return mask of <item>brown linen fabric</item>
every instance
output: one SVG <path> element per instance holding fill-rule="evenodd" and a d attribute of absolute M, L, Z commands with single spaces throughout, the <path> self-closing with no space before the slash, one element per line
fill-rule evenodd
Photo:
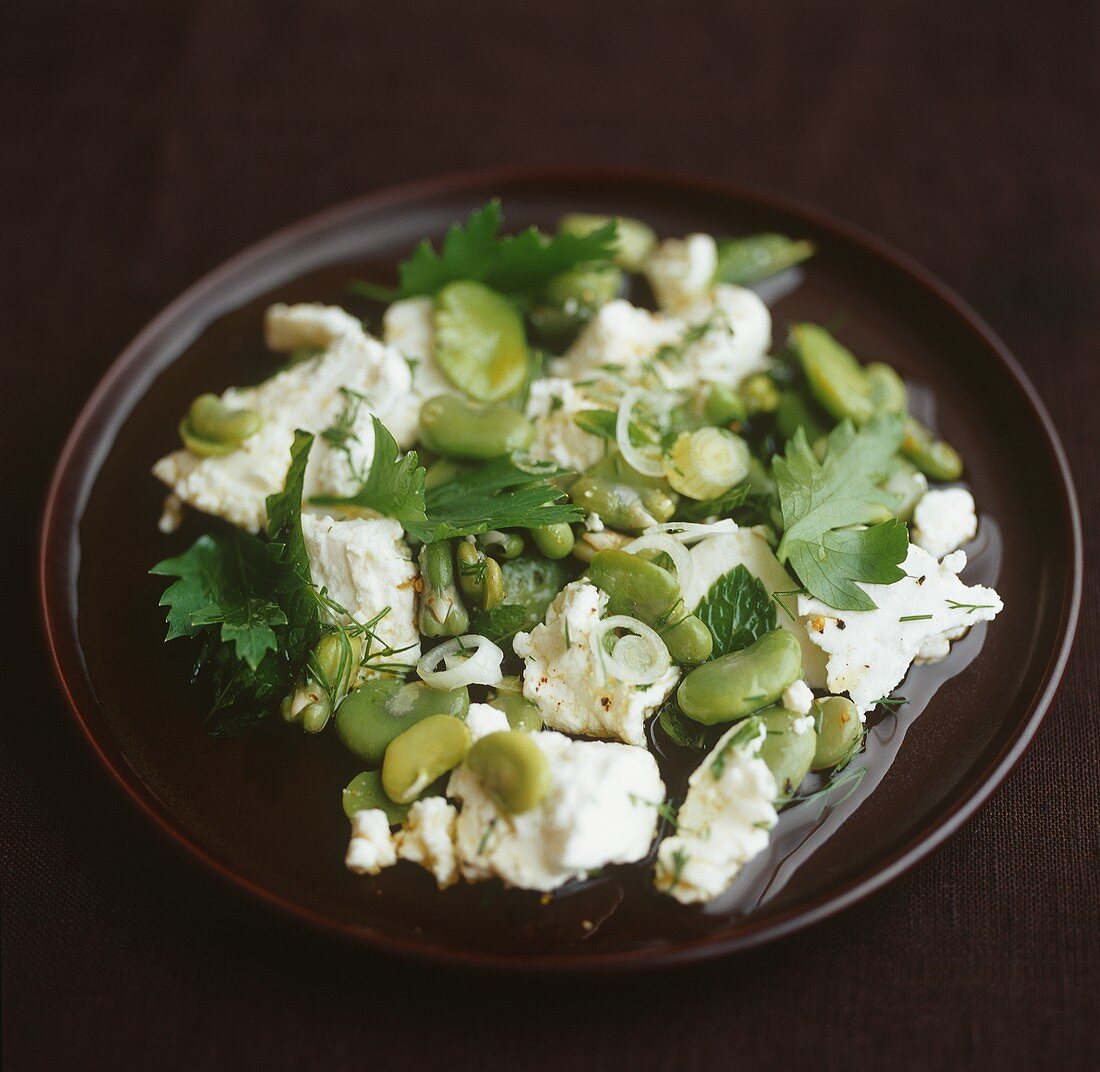
<path fill-rule="evenodd" d="M 373 4 L 355 0 L 9 4 L 0 36 L 0 114 L 3 118 L 3 392 L 5 420 L 7 695 L 0 763 L 4 1068 L 14 1070 L 93 1069 L 573 1069 L 1083 1069 L 1100 1067 L 1100 816 L 1095 583 L 1088 585 L 1076 651 L 1060 693 L 1031 752 L 977 820 L 931 859 L 862 905 L 785 942 L 737 958 L 653 977 L 520 981 L 455 974 L 342 946 L 255 906 L 180 856 L 125 801 L 84 746 L 49 675 L 34 608 L 33 551 L 44 486 L 64 434 L 101 373 L 148 317 L 207 268 L 274 228 L 336 201 L 403 179 L 494 163 L 604 162 L 670 167 L 777 189 L 844 215 L 914 255 L 983 313 L 1031 373 L 1062 432 L 1081 494 L 1088 553 L 1100 525 L 1099 360 L 1100 7 L 1093 3 L 742 2 Z"/>

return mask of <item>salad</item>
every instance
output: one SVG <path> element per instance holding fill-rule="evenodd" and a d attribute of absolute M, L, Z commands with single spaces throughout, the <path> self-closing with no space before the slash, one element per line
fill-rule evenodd
<path fill-rule="evenodd" d="M 863 746 L 867 716 L 891 697 L 914 663 L 943 659 L 956 639 L 1003 608 L 996 591 L 960 579 L 979 521 L 957 451 L 908 413 L 907 385 L 889 364 L 857 358 L 823 325 L 774 325 L 767 303 L 797 286 L 813 244 L 775 234 L 659 239 L 645 222 L 577 214 L 562 219 L 555 233 L 506 234 L 496 201 L 451 228 L 438 250 L 425 241 L 399 267 L 396 287 L 352 281 L 347 301 L 379 329 L 335 305 L 272 304 L 263 327 L 276 371 L 261 384 L 196 397 L 179 423 L 180 446 L 152 469 L 170 490 L 160 528 L 174 532 L 187 508 L 211 517 L 207 533 L 151 570 L 166 579 L 167 639 L 194 638 L 197 685 L 210 700 L 209 732 L 229 737 L 279 717 L 312 748 L 322 734 L 356 758 L 362 772 L 331 792 L 352 825 L 346 867 L 371 876 L 402 861 L 429 870 L 440 887 L 491 880 L 546 895 L 615 865 L 647 869 L 656 891 L 686 905 L 717 899 L 767 845 L 779 811 L 836 788 Z M 812 772 L 823 789 L 799 791 Z"/>

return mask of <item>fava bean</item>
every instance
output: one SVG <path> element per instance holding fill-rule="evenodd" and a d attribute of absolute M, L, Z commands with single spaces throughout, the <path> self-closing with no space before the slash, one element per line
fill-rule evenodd
<path fill-rule="evenodd" d="M 467 632 L 470 616 L 459 595 L 455 581 L 453 563 L 453 552 L 449 541 L 443 540 L 421 546 L 418 558 L 422 588 L 420 592 L 419 633 L 429 637 L 457 636 Z"/>
<path fill-rule="evenodd" d="M 447 458 L 439 458 L 426 467 L 424 485 L 426 490 L 445 485 L 470 468 L 470 467 Z"/>
<path fill-rule="evenodd" d="M 194 453 L 204 456 L 224 456 L 238 449 L 244 441 L 257 432 L 263 423 L 259 412 L 245 408 L 233 409 L 217 396 L 212 394 L 205 394 L 198 397 L 192 402 L 188 414 L 180 423 L 179 434 L 185 446 Z"/>
<path fill-rule="evenodd" d="M 856 358 L 825 329 L 815 324 L 804 323 L 792 326 L 791 339 L 811 390 L 816 399 L 831 416 L 838 420 L 849 419 L 857 426 L 862 425 L 876 413 L 876 407 L 870 382 Z"/>
<path fill-rule="evenodd" d="M 471 746 L 467 759 L 467 765 L 479 779 L 484 789 L 501 810 L 509 814 L 521 814 L 537 806 L 547 795 L 551 787 L 552 779 L 549 762 L 530 734 L 514 730 L 489 733 Z"/>
<path fill-rule="evenodd" d="M 963 462 L 957 451 L 945 441 L 936 437 L 932 431 L 912 416 L 906 420 L 904 437 L 901 448 L 902 453 L 930 478 L 941 481 L 957 480 L 963 473 Z"/>
<path fill-rule="evenodd" d="M 704 404 L 704 417 L 711 425 L 726 426 L 732 423 L 744 421 L 749 415 L 744 401 L 733 387 L 722 384 L 715 384 L 710 389 Z"/>
<path fill-rule="evenodd" d="M 670 611 L 680 598 L 679 584 L 672 573 L 641 557 L 622 550 L 601 551 L 593 557 L 589 566 L 589 574 L 593 584 L 609 596 L 608 614 L 638 617 L 648 624 L 658 617 Z"/>
<path fill-rule="evenodd" d="M 504 532 L 497 530 L 490 530 L 476 536 L 475 540 L 478 546 L 488 555 L 502 562 L 514 559 L 524 552 L 524 539 L 518 532 Z"/>
<path fill-rule="evenodd" d="M 394 802 L 402 804 L 410 803 L 435 780 L 461 763 L 470 747 L 471 737 L 469 730 L 461 719 L 443 714 L 429 716 L 403 732 L 391 741 L 385 753 L 382 769 L 382 784 L 385 792 Z"/>
<path fill-rule="evenodd" d="M 372 765 L 381 764 L 388 746 L 398 735 L 429 716 L 444 715 L 464 719 L 469 708 L 469 696 L 466 687 L 450 690 L 435 689 L 420 681 L 404 683 L 394 678 L 373 678 L 351 692 L 337 710 L 335 724 L 337 736 L 352 753 Z"/>
<path fill-rule="evenodd" d="M 537 732 L 543 728 L 543 720 L 536 704 L 526 698 L 522 692 L 522 683 L 518 677 L 506 677 L 491 694 L 489 703 L 505 714 L 511 729 L 524 732 Z"/>
<path fill-rule="evenodd" d="M 530 307 L 529 316 L 532 324 L 547 343 L 566 343 L 592 316 L 599 307 L 616 297 L 623 291 L 625 280 L 622 269 L 610 264 L 586 264 L 563 272 L 551 278 L 539 299 Z"/>
<path fill-rule="evenodd" d="M 816 746 L 816 734 L 813 728 L 804 729 L 802 733 L 797 733 L 794 728 L 795 723 L 801 716 L 781 708 L 774 708 L 761 714 L 767 734 L 759 753 L 774 776 L 780 801 L 787 801 L 793 796 L 811 768 Z"/>
<path fill-rule="evenodd" d="M 908 393 L 904 381 L 891 366 L 880 362 L 870 362 L 863 369 L 868 382 L 871 397 L 876 413 L 887 414 L 905 414 L 908 407 Z"/>
<path fill-rule="evenodd" d="M 583 213 L 573 213 L 562 217 L 558 225 L 558 233 L 586 236 L 614 219 L 616 223 L 616 263 L 626 271 L 637 272 L 641 270 L 644 260 L 657 242 L 656 234 L 650 226 L 636 219 Z"/>
<path fill-rule="evenodd" d="M 606 529 L 598 532 L 583 532 L 577 540 L 572 552 L 573 556 L 585 563 L 589 563 L 596 554 L 604 550 L 621 549 L 633 541 L 633 537 L 610 529 Z"/>
<path fill-rule="evenodd" d="M 343 791 L 342 798 L 343 810 L 350 820 L 357 811 L 364 810 L 378 809 L 384 812 L 391 826 L 397 826 L 403 823 L 408 813 L 409 805 L 398 804 L 390 800 L 383 789 L 381 771 L 367 771 L 356 776 Z"/>
<path fill-rule="evenodd" d="M 420 412 L 421 440 L 427 448 L 449 459 L 468 460 L 486 460 L 526 448 L 534 439 L 534 426 L 522 413 L 510 406 L 477 406 L 455 394 L 435 396 L 424 403 Z"/>
<path fill-rule="evenodd" d="M 459 587 L 469 604 L 487 611 L 493 609 L 504 601 L 505 587 L 501 566 L 496 560 L 488 557 L 472 542 L 460 540 L 456 550 L 456 557 Z"/>
<path fill-rule="evenodd" d="M 574 535 L 570 525 L 564 522 L 530 529 L 531 537 L 536 546 L 547 558 L 555 560 L 563 558 L 572 551 L 575 541 Z"/>
<path fill-rule="evenodd" d="M 830 696 L 815 700 L 811 712 L 815 720 L 816 734 L 816 744 L 812 759 L 812 770 L 830 769 L 852 755 L 858 748 L 864 733 L 863 726 L 858 711 L 850 699 L 842 696 Z"/>
<path fill-rule="evenodd" d="M 718 261 L 713 282 L 748 286 L 804 261 L 815 252 L 814 244 L 807 240 L 795 240 L 780 234 L 765 233 L 734 239 L 719 239 L 718 244 Z"/>
<path fill-rule="evenodd" d="M 713 647 L 713 637 L 705 623 L 693 614 L 686 614 L 671 625 L 657 630 L 668 649 L 672 661 L 679 665 L 693 665 L 705 662 L 710 657 Z M 683 609 L 682 601 L 678 606 Z"/>
<path fill-rule="evenodd" d="M 786 688 L 801 676 L 801 647 L 794 634 L 784 629 L 778 629 L 763 635 L 745 649 L 721 656 L 694 669 L 682 680 L 677 692 L 677 700 L 683 713 L 706 725 L 731 722 L 777 702 Z"/>

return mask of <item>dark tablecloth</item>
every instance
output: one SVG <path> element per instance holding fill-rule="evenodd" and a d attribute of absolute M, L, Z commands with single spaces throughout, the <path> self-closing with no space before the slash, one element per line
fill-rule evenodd
<path fill-rule="evenodd" d="M 65 432 L 99 376 L 145 320 L 197 275 L 269 230 L 337 200 L 406 178 L 501 162 L 610 162 L 674 167 L 794 193 L 857 222 L 916 256 L 986 315 L 1034 377 L 1063 434 L 1082 495 L 1088 551 L 1097 550 L 1100 468 L 1097 460 L 1100 8 L 1093 2 L 979 3 L 556 3 L 180 2 L 7 4 L 0 33 L 3 134 L 2 354 L 4 414 L 6 692 L 0 791 L 3 856 L 3 1039 L 6 1069 L 401 1069 L 1083 1068 L 1100 1066 L 1100 814 L 1095 585 L 1065 682 L 1032 751 L 979 817 L 944 849 L 873 899 L 797 937 L 742 957 L 658 976 L 587 981 L 488 979 L 395 962 L 291 926 L 200 872 L 132 811 L 86 750 L 50 679 L 38 632 L 31 564 L 44 483 Z"/>

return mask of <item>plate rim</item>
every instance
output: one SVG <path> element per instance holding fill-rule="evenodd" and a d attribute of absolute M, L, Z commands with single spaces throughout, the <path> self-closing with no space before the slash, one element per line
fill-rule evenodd
<path fill-rule="evenodd" d="M 1077 631 L 1083 584 L 1083 543 L 1080 510 L 1065 450 L 1040 395 L 1012 353 L 982 317 L 954 291 L 907 254 L 855 224 L 801 200 L 749 185 L 695 175 L 679 170 L 598 165 L 520 166 L 450 172 L 384 187 L 344 201 L 290 223 L 242 249 L 199 277 L 153 316 L 107 368 L 78 413 L 60 451 L 50 479 L 39 526 L 37 583 L 41 621 L 55 678 L 86 743 L 144 817 L 225 884 L 313 928 L 363 946 L 432 963 L 489 970 L 561 973 L 653 970 L 730 955 L 794 934 L 846 909 L 882 888 L 938 849 L 974 817 L 1015 768 L 1034 739 L 1061 682 Z M 98 459 L 78 457 L 79 442 L 95 431 L 96 418 L 112 414 L 111 399 L 144 364 L 145 352 L 159 332 L 237 273 L 276 252 L 350 217 L 471 190 L 551 181 L 649 185 L 707 194 L 799 217 L 882 260 L 953 311 L 987 347 L 1016 386 L 1038 424 L 1057 481 L 1068 545 L 1064 549 L 1067 583 L 1058 624 L 1058 641 L 1048 658 L 1041 682 L 1015 731 L 951 808 L 939 815 L 876 866 L 811 900 L 753 924 L 751 918 L 734 934 L 701 936 L 658 951 L 648 948 L 603 952 L 504 954 L 440 946 L 431 941 L 367 930 L 362 925 L 340 920 L 281 895 L 217 859 L 176 825 L 134 772 L 108 752 L 106 731 L 97 731 L 81 710 L 71 681 L 82 673 L 79 649 L 66 651 L 65 623 L 71 607 L 55 562 L 79 549 L 79 539 L 68 540 L 78 503 L 62 496 L 67 479 L 98 467 Z"/>

